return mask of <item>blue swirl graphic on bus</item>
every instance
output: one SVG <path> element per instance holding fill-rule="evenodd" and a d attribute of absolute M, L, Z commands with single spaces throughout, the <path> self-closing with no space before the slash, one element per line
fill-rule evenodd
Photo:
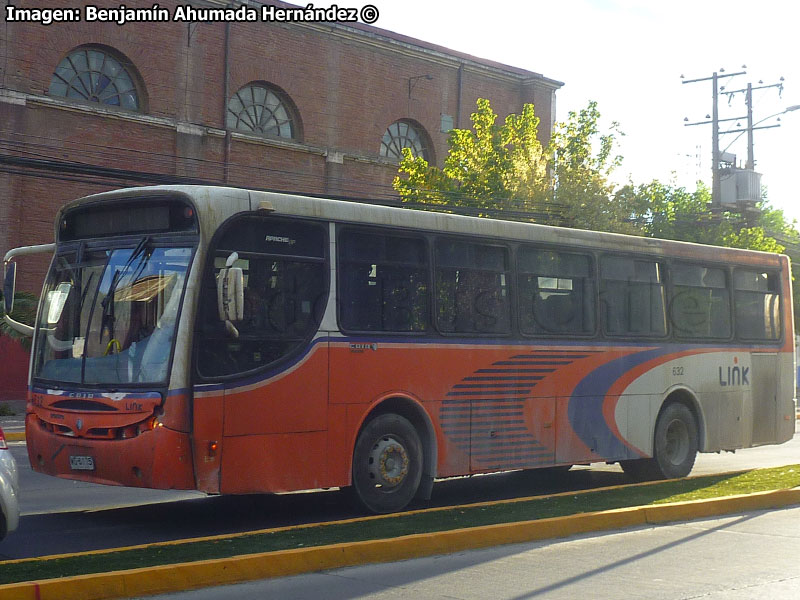
<path fill-rule="evenodd" d="M 615 435 L 604 418 L 603 407 L 607 394 L 614 383 L 629 370 L 643 363 L 666 354 L 665 348 L 634 353 L 613 360 L 595 369 L 580 381 L 573 391 L 568 406 L 568 415 L 573 430 L 584 443 L 597 454 L 608 460 L 619 460 L 639 458 L 638 454 Z"/>

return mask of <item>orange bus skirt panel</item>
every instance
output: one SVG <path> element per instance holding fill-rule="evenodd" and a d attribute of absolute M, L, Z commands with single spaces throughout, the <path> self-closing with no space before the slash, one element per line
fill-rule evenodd
<path fill-rule="evenodd" d="M 221 483 L 221 492 L 235 494 L 264 492 L 281 492 L 302 489 L 312 489 L 330 486 L 323 478 L 327 470 L 327 432 L 314 432 L 238 436 L 225 438 Z"/>
<path fill-rule="evenodd" d="M 434 425 L 439 446 L 437 475 L 444 476 L 501 469 L 545 466 L 558 461 L 600 459 L 566 424 L 566 404 L 573 388 L 583 374 L 622 354 L 624 350 L 611 353 L 598 348 L 534 349 L 526 345 L 461 344 L 355 343 L 333 342 L 331 356 L 331 402 L 371 402 L 398 389 L 397 395 L 407 394 L 421 399 Z M 350 424 L 350 429 L 359 427 L 360 422 Z M 351 414 L 364 414 L 355 410 Z"/>

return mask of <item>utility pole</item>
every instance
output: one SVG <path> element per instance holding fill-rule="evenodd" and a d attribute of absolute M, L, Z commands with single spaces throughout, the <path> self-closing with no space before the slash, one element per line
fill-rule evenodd
<path fill-rule="evenodd" d="M 701 122 L 691 123 L 686 123 L 685 126 L 690 126 L 708 124 L 712 124 L 712 206 L 717 207 L 721 205 L 721 190 L 719 166 L 720 164 L 719 133 L 719 123 L 720 123 L 718 106 L 719 92 L 719 79 L 747 74 L 743 71 L 732 73 L 724 73 L 724 69 L 719 69 L 723 74 L 719 74 L 715 71 L 710 78 L 708 77 L 682 81 L 682 84 L 694 83 L 708 81 L 712 81 L 712 114 L 705 117 L 710 120 Z M 735 120 L 737 119 L 724 119 L 721 121 Z"/>
<path fill-rule="evenodd" d="M 712 81 L 712 114 L 705 117 L 709 120 L 692 123 L 685 122 L 685 126 L 712 124 L 712 206 L 719 209 L 722 204 L 721 176 L 723 172 L 721 164 L 724 153 L 739 136 L 738 136 L 720 153 L 720 136 L 735 133 L 747 133 L 747 160 L 744 169 L 737 169 L 735 163 L 728 173 L 736 177 L 737 196 L 734 200 L 745 203 L 745 210 L 752 210 L 761 193 L 755 188 L 760 188 L 760 174 L 755 172 L 754 146 L 754 130 L 777 127 L 781 124 L 776 124 L 759 126 L 763 121 L 783 113 L 777 113 L 753 123 L 753 92 L 760 89 L 777 88 L 780 94 L 783 90 L 783 76 L 778 83 L 764 85 L 760 80 L 756 86 L 749 82 L 745 88 L 734 90 L 727 90 L 723 87 L 719 87 L 719 79 L 747 74 L 745 70 L 740 72 L 720 74 L 715 72 L 709 77 L 683 81 L 682 83 L 690 83 Z M 738 117 L 719 119 L 719 96 L 725 94 L 730 100 L 739 93 L 745 94 L 746 115 Z M 727 121 L 737 121 L 747 119 L 747 126 L 743 130 L 737 123 L 737 128 L 720 132 L 720 123 Z M 782 112 L 787 112 L 800 108 L 800 106 L 792 106 Z M 741 189 L 745 189 L 744 196 L 740 196 Z M 722 68 L 719 73 L 725 73 Z"/>
<path fill-rule="evenodd" d="M 746 93 L 747 121 L 747 130 L 748 138 L 747 142 L 748 152 L 747 160 L 745 168 L 749 170 L 754 170 L 754 146 L 753 123 L 753 110 L 752 83 L 748 83 Z"/>
<path fill-rule="evenodd" d="M 758 86 L 753 87 L 752 83 L 748 83 L 746 88 L 722 92 L 730 98 L 739 93 L 745 93 L 745 102 L 747 109 L 747 127 L 745 131 L 747 132 L 747 149 L 748 153 L 745 168 L 749 170 L 755 170 L 754 151 L 754 130 L 761 129 L 779 127 L 780 125 L 771 125 L 755 127 L 753 121 L 753 91 L 761 89 L 777 88 L 780 96 L 783 90 L 783 77 L 781 77 L 778 83 L 763 85 L 761 81 Z M 723 133 L 741 133 L 743 129 L 735 129 Z"/>

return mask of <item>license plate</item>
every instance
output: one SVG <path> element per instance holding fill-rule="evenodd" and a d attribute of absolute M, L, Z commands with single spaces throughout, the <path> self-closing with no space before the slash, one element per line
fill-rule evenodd
<path fill-rule="evenodd" d="M 69 457 L 70 467 L 73 470 L 91 471 L 95 470 L 95 465 L 93 456 L 76 456 L 74 455 Z"/>

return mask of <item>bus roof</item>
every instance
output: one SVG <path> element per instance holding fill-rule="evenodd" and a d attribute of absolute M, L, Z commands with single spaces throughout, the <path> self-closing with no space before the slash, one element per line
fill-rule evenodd
<path fill-rule="evenodd" d="M 63 212 L 84 204 L 157 195 L 175 194 L 190 198 L 200 213 L 202 221 L 207 221 L 210 214 L 213 228 L 236 213 L 256 211 L 269 204 L 271 214 L 287 215 L 347 223 L 379 225 L 404 229 L 448 233 L 506 240 L 526 241 L 578 248 L 589 248 L 613 251 L 618 250 L 684 258 L 702 258 L 709 261 L 709 253 L 713 252 L 715 261 L 773 265 L 779 265 L 782 255 L 758 251 L 719 247 L 693 243 L 504 220 L 386 206 L 366 202 L 251 190 L 236 187 L 181 185 L 163 185 L 126 188 L 92 195 L 69 202 L 59 212 L 59 220 Z"/>

